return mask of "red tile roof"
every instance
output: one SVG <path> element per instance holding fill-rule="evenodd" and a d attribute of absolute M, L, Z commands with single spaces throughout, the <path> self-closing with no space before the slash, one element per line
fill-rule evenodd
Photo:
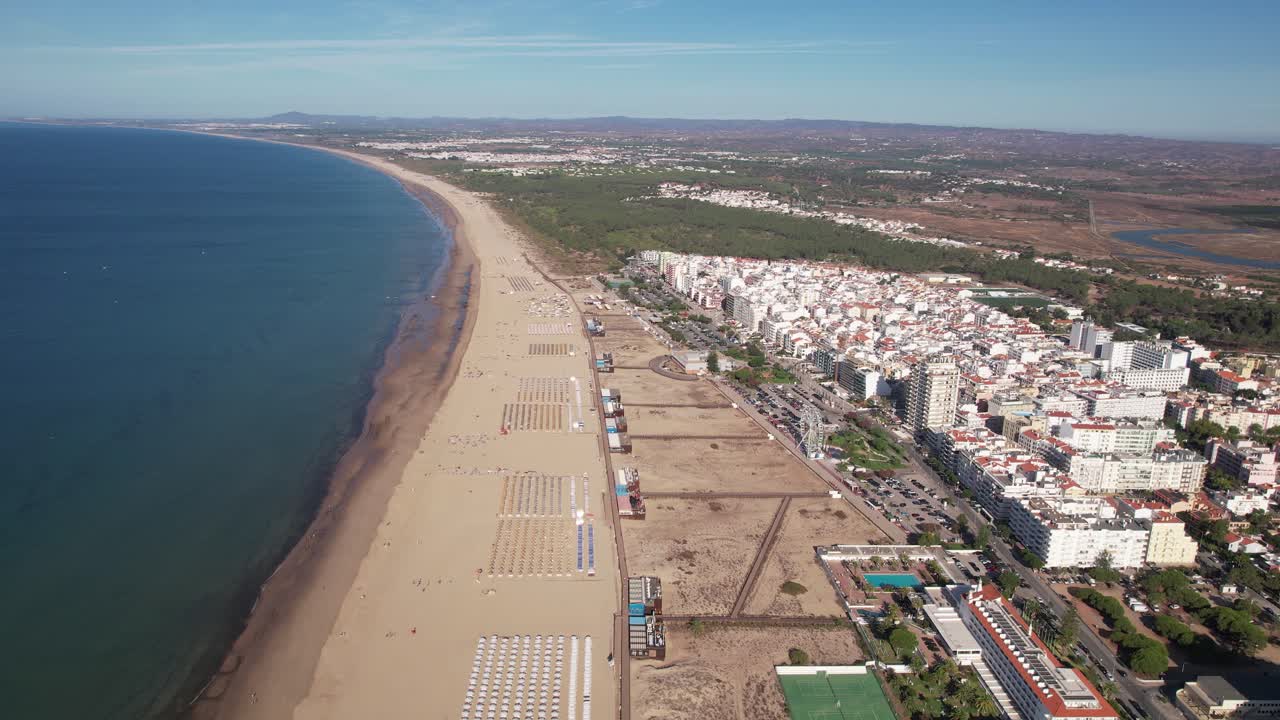
<path fill-rule="evenodd" d="M 1095 686 L 1079 671 L 1066 668 L 1067 672 L 1074 673 L 1080 682 L 1091 692 L 1099 707 L 1089 708 L 1069 708 L 1059 694 L 1051 688 L 1046 688 L 1046 692 L 1038 693 L 1037 698 L 1054 717 L 1119 717 L 1115 710 L 1101 695 Z M 1055 668 L 1063 667 L 1056 657 L 1030 629 L 1017 611 L 1001 593 L 997 586 L 988 584 L 982 588 L 978 599 L 999 603 L 1013 620 L 1018 623 Z M 996 628 L 974 607 L 974 616 L 1000 648 L 1011 666 L 1016 670 L 1030 689 L 1037 689 L 1037 684 L 1028 671 L 1022 667 L 1007 644 L 999 639 Z"/>

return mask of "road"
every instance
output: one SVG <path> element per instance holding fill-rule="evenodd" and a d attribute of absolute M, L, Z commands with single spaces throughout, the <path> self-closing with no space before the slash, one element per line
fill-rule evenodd
<path fill-rule="evenodd" d="M 714 378 L 713 384 L 726 398 L 735 403 L 751 418 L 829 486 L 839 491 L 851 505 L 896 542 L 904 542 L 906 534 L 903 529 L 885 519 L 879 511 L 867 505 L 862 498 L 854 499 L 843 479 L 831 469 L 807 457 L 785 432 L 780 432 L 749 403 L 724 382 Z M 1082 622 L 1080 626 L 1079 641 L 1095 658 L 1106 664 L 1105 670 L 1115 677 L 1120 698 L 1138 708 L 1153 720 L 1181 720 L 1182 714 L 1171 705 L 1158 698 L 1161 684 L 1140 682 L 1127 672 L 1122 675 L 1117 659 L 1107 644 Z M 1034 571 L 1027 570 L 1016 560 L 1010 547 L 994 534 L 989 545 L 1002 564 L 1017 571 L 1030 590 L 1059 617 L 1066 616 L 1068 604 Z M 967 518 L 971 527 L 976 528 L 987 523 L 967 502 L 961 498 L 926 465 L 917 451 L 908 442 L 906 455 L 910 468 L 905 474 L 913 475 L 933 485 L 939 497 L 945 498 Z M 829 420 L 833 413 L 840 414 L 862 410 L 834 396 L 800 371 L 800 386 L 810 398 L 813 392 L 822 392 L 823 406 Z M 721 344 L 703 336 L 699 345 Z M 747 620 L 745 615 L 735 619 Z"/>
<path fill-rule="evenodd" d="M 1084 623 L 1080 622 L 1079 642 L 1101 663 L 1105 663 L 1104 669 L 1114 677 L 1122 698 L 1127 698 L 1153 720 L 1182 720 L 1182 714 L 1172 705 L 1157 699 L 1162 684 L 1140 682 L 1121 668 L 1115 654 L 1105 642 Z M 1015 558 L 1010 546 L 993 533 L 989 546 L 1004 565 L 1016 571 L 1028 587 L 1058 618 L 1064 617 L 1068 611 L 1067 602 L 1059 595 L 1035 572 L 1025 568 Z M 907 457 L 913 468 L 921 475 L 931 480 L 968 519 L 971 527 L 976 528 L 987 522 L 964 499 L 960 497 L 928 467 L 914 447 L 907 447 Z"/>
<path fill-rule="evenodd" d="M 886 520 L 879 512 L 868 506 L 862 498 L 854 495 L 841 477 L 829 468 L 809 458 L 786 436 L 778 432 L 753 406 L 738 395 L 734 389 L 717 378 L 712 378 L 712 385 L 731 402 L 736 403 L 739 409 L 771 435 L 786 449 L 817 477 L 833 489 L 839 491 L 852 508 L 864 516 L 895 543 L 905 542 L 906 536 L 904 531 Z"/>
<path fill-rule="evenodd" d="M 876 479 L 852 489 L 853 493 L 860 494 L 870 513 L 877 513 L 908 535 L 926 530 L 936 530 L 944 542 L 958 541 L 953 515 L 923 485 L 917 472 L 899 470 L 892 479 Z M 815 403 L 813 393 L 822 391 L 825 399 L 831 394 L 810 381 L 813 390 L 805 391 L 801 385 L 805 382 L 803 372 L 797 372 L 802 381 L 796 385 L 762 385 L 758 388 L 745 388 L 735 383 L 731 385 L 736 393 L 768 421 L 772 418 L 784 424 L 774 432 L 786 443 L 795 444 L 796 423 L 789 419 L 806 407 L 818 407 L 833 424 L 843 424 L 846 410 L 833 402 Z M 842 478 L 842 474 L 835 470 L 836 460 L 828 459 L 815 462 L 828 474 Z M 868 409 L 855 408 L 845 403 L 849 411 L 867 417 Z"/>

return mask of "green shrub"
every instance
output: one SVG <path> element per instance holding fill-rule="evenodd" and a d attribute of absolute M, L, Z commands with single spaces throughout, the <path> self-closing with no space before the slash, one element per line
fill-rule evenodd
<path fill-rule="evenodd" d="M 807 592 L 807 587 L 795 581 L 788 580 L 783 583 L 780 588 L 781 592 L 793 596 L 797 596 Z"/>

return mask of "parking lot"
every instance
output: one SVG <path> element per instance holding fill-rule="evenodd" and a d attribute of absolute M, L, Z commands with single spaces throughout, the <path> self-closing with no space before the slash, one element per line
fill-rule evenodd
<path fill-rule="evenodd" d="M 909 466 L 887 478 L 876 477 L 849 480 L 851 490 L 862 495 L 872 507 L 909 534 L 931 531 L 936 532 L 943 542 L 963 542 L 957 526 L 955 509 L 946 498 L 946 494 L 927 474 L 918 472 Z M 831 407 L 815 403 L 796 385 L 763 385 L 753 389 L 736 383 L 734 389 L 768 419 L 780 432 L 798 443 L 802 439 L 803 427 L 799 417 L 806 406 L 820 408 L 829 425 L 838 427 L 844 424 L 843 416 Z M 836 460 L 823 461 L 834 467 Z"/>
<path fill-rule="evenodd" d="M 909 472 L 902 472 L 890 478 L 871 477 L 857 482 L 863 486 L 868 503 L 909 533 L 936 532 L 943 542 L 962 542 L 954 515 L 955 509 L 947 507 L 948 502 L 936 488 L 932 488 L 923 476 Z"/>

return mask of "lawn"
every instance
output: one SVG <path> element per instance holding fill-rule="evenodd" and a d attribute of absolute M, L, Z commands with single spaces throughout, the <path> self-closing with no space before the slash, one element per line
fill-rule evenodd
<path fill-rule="evenodd" d="M 882 429 L 875 427 L 867 429 L 852 425 L 847 428 L 830 436 L 827 445 L 838 448 L 844 453 L 843 463 L 871 470 L 894 469 L 905 466 L 904 449 Z"/>

